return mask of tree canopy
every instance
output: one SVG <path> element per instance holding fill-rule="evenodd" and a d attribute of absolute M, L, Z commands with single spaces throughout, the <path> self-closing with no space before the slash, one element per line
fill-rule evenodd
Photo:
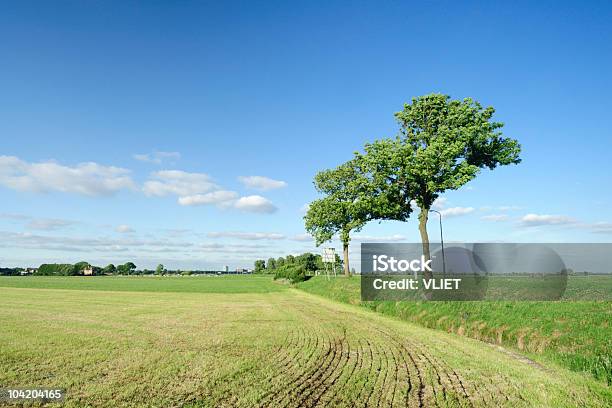
<path fill-rule="evenodd" d="M 483 108 L 481 104 L 469 98 L 462 100 L 452 100 L 448 95 L 431 94 L 411 99 L 411 104 L 405 104 L 403 110 L 394 114 L 400 126 L 400 133 L 397 137 L 379 140 L 365 146 L 365 153 L 356 153 L 354 161 L 359 164 L 362 174 L 371 182 L 371 191 L 384 197 L 378 202 L 388 202 L 387 206 L 377 206 L 372 218 L 405 221 L 410 216 L 412 200 L 420 207 L 419 226 L 425 254 L 429 259 L 429 242 L 426 227 L 429 211 L 434 201 L 447 190 L 456 190 L 475 178 L 482 168 L 493 169 L 501 165 L 516 164 L 520 162 L 520 144 L 514 139 L 504 137 L 501 131 L 503 124 L 492 120 L 495 110 L 491 107 Z"/>
<path fill-rule="evenodd" d="M 306 231 L 314 237 L 317 245 L 321 245 L 324 242 L 331 240 L 334 235 L 338 234 L 343 244 L 345 273 L 349 275 L 348 249 L 351 231 L 359 231 L 366 223 L 372 211 L 367 181 L 362 176 L 357 165 L 354 161 L 350 161 L 334 169 L 322 171 L 316 175 L 314 183 L 317 190 L 325 196 L 312 202 L 304 218 Z"/>

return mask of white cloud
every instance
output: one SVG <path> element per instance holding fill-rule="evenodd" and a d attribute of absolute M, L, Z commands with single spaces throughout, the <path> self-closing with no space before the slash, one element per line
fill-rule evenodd
<path fill-rule="evenodd" d="M 284 234 L 274 233 L 250 232 L 237 232 L 228 231 L 224 232 L 211 232 L 206 235 L 210 238 L 232 238 L 244 240 L 280 240 L 285 238 Z"/>
<path fill-rule="evenodd" d="M 153 196 L 165 196 L 171 194 L 182 196 L 201 194 L 209 192 L 218 188 L 209 175 L 202 173 L 190 173 L 178 170 L 165 170 L 152 173 L 151 176 L 154 180 L 150 180 L 144 183 L 143 191 L 146 195 Z"/>
<path fill-rule="evenodd" d="M 135 231 L 129 226 L 124 224 L 120 225 L 118 225 L 115 229 L 116 232 L 123 233 L 130 233 Z"/>
<path fill-rule="evenodd" d="M 595 223 L 589 224 L 589 227 L 593 233 L 598 233 L 603 234 L 612 233 L 612 223 L 608 222 L 599 222 Z"/>
<path fill-rule="evenodd" d="M 291 237 L 290 239 L 294 241 L 305 242 L 309 242 L 314 240 L 314 238 L 309 234 L 306 233 L 302 234 L 298 234 Z"/>
<path fill-rule="evenodd" d="M 471 213 L 474 211 L 474 207 L 452 207 L 440 211 L 443 217 L 452 217 L 466 215 Z"/>
<path fill-rule="evenodd" d="M 543 215 L 535 214 L 531 213 L 526 215 L 521 218 L 521 224 L 524 226 L 530 226 L 553 225 L 563 225 L 574 224 L 576 221 L 572 218 L 567 216 L 561 215 Z"/>
<path fill-rule="evenodd" d="M 501 211 L 513 211 L 520 210 L 523 208 L 519 206 L 501 206 L 497 208 Z"/>
<path fill-rule="evenodd" d="M 63 219 L 47 218 L 37 218 L 23 214 L 7 213 L 0 214 L 0 218 L 8 219 L 24 223 L 25 229 L 36 230 L 47 230 L 45 231 L 55 230 L 74 225 L 79 223 L 76 221 Z"/>
<path fill-rule="evenodd" d="M 248 188 L 266 191 L 267 190 L 277 189 L 287 187 L 288 184 L 284 181 L 276 180 L 266 177 L 262 176 L 240 176 L 238 178 L 240 182 Z"/>
<path fill-rule="evenodd" d="M 480 218 L 483 220 L 488 221 L 498 222 L 505 221 L 509 219 L 509 216 L 504 214 L 495 214 L 491 215 L 487 215 Z"/>
<path fill-rule="evenodd" d="M 229 202 L 235 200 L 238 196 L 237 192 L 220 190 L 204 194 L 198 194 L 187 196 L 179 197 L 178 202 L 181 205 L 185 206 L 208 205 L 213 204 L 222 206 L 225 205 L 229 205 Z"/>
<path fill-rule="evenodd" d="M 447 202 L 447 198 L 445 197 L 439 197 L 433 202 L 432 207 L 434 209 L 440 210 L 442 209 L 446 206 Z"/>
<path fill-rule="evenodd" d="M 32 219 L 26 226 L 26 228 L 36 230 L 47 230 L 47 231 L 60 229 L 69 226 L 76 224 L 76 222 L 74 221 L 59 219 Z"/>
<path fill-rule="evenodd" d="M 173 160 L 178 160 L 181 156 L 179 152 L 172 152 L 157 151 L 147 154 L 134 154 L 132 157 L 136 160 L 144 162 L 154 163 L 157 164 L 161 164 L 164 160 L 168 159 Z"/>
<path fill-rule="evenodd" d="M 152 180 L 145 182 L 143 190 L 146 195 L 153 196 L 165 196 L 171 194 L 179 196 L 178 203 L 184 206 L 209 205 L 216 205 L 222 208 L 235 208 L 245 212 L 264 213 L 274 213 L 277 209 L 270 200 L 258 195 L 240 197 L 235 191 L 220 190 L 209 175 L 202 173 L 192 173 L 176 170 L 165 170 L 152 173 Z"/>
<path fill-rule="evenodd" d="M 29 163 L 13 156 L 0 156 L 0 185 L 20 191 L 37 192 L 51 192 L 55 191 L 93 196 L 110 195 L 124 189 L 134 189 L 134 184 L 130 176 L 130 171 L 119 167 L 101 165 L 93 162 L 80 163 L 73 167 L 62 165 L 52 161 Z"/>
<path fill-rule="evenodd" d="M 37 251 L 43 250 L 66 251 L 93 252 L 107 252 L 111 253 L 119 251 L 136 250 L 164 251 L 167 247 L 182 250 L 193 246 L 192 242 L 180 241 L 174 239 L 166 240 L 151 239 L 149 240 L 136 238 L 132 236 L 127 236 L 127 238 L 83 237 L 74 237 L 43 235 L 38 235 L 30 233 L 17 233 L 6 231 L 0 231 L 0 234 L 3 238 L 0 246 L 5 247 L 31 249 Z"/>
<path fill-rule="evenodd" d="M 446 208 L 448 201 L 446 197 L 439 197 L 432 203 L 432 208 L 439 211 L 443 217 L 452 217 L 464 215 L 474 212 L 474 207 L 454 207 Z"/>
<path fill-rule="evenodd" d="M 234 203 L 234 207 L 240 210 L 248 212 L 263 213 L 274 213 L 278 208 L 274 206 L 272 202 L 265 198 L 261 196 L 257 195 L 252 195 L 250 196 L 246 196 L 239 199 Z"/>

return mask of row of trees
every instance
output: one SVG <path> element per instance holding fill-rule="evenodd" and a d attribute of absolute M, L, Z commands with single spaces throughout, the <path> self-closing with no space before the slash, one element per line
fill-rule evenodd
<path fill-rule="evenodd" d="M 289 265 L 303 265 L 309 272 L 313 272 L 325 269 L 321 255 L 308 252 L 297 256 L 291 255 L 287 255 L 286 257 L 270 258 L 266 261 L 262 259 L 254 261 L 254 273 L 275 273 L 275 271 Z M 342 262 L 338 256 L 336 255 L 337 266 L 341 266 Z"/>
<path fill-rule="evenodd" d="M 429 241 L 427 223 L 432 204 L 445 191 L 458 189 L 475 178 L 482 168 L 493 169 L 501 165 L 518 164 L 521 147 L 516 140 L 502 136 L 503 123 L 493 121 L 494 107 L 485 107 L 470 98 L 462 100 L 452 100 L 448 95 L 432 94 L 411 99 L 395 116 L 400 128 L 397 137 L 380 139 L 365 145 L 363 152 L 356 152 L 352 159 L 334 169 L 324 170 L 315 176 L 314 183 L 316 190 L 324 196 L 312 202 L 304 218 L 306 231 L 313 235 L 318 246 L 337 235 L 343 245 L 344 273 L 349 276 L 349 245 L 351 232 L 360 230 L 369 222 L 386 220 L 407 221 L 412 214 L 414 203 L 418 208 L 419 231 L 423 247 L 423 254 L 430 260 Z"/>
<path fill-rule="evenodd" d="M 83 261 L 75 264 L 43 264 L 32 274 L 42 276 L 76 276 L 83 275 L 85 269 L 91 268 L 94 275 L 110 275 L 117 274 L 128 275 L 136 273 L 136 266 L 133 262 L 129 262 L 116 266 L 114 264 L 110 264 L 105 267 L 92 266 L 87 262 Z"/>
<path fill-rule="evenodd" d="M 8 268 L 0 267 L 0 276 L 19 276 L 27 269 L 18 267 L 14 268 Z"/>
<path fill-rule="evenodd" d="M 321 255 L 308 252 L 297 256 L 289 255 L 285 257 L 274 258 L 270 258 L 266 261 L 261 259 L 255 261 L 254 270 L 255 273 L 269 273 L 275 275 L 275 279 L 284 278 L 291 280 L 293 282 L 304 280 L 306 276 L 314 274 L 317 271 L 325 270 Z M 339 268 L 343 265 L 341 260 L 336 254 L 336 267 Z"/>

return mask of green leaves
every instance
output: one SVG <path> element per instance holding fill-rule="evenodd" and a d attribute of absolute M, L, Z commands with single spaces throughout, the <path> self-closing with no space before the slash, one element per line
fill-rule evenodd
<path fill-rule="evenodd" d="M 354 230 L 360 230 L 368 220 L 371 205 L 368 202 L 368 181 L 361 172 L 358 161 L 352 160 L 334 169 L 322 171 L 315 176 L 315 188 L 321 193 L 325 194 L 325 197 L 318 199 L 311 203 L 308 212 L 304 218 L 306 230 L 315 238 L 317 245 L 330 240 L 336 233 L 340 234 L 340 238 L 344 244 L 350 241 L 350 232 Z"/>
<path fill-rule="evenodd" d="M 411 201 L 415 201 L 422 211 L 428 211 L 436 198 L 445 191 L 458 189 L 476 177 L 482 168 L 494 169 L 499 165 L 519 164 L 521 147 L 516 140 L 502 136 L 501 129 L 503 124 L 492 120 L 495 110 L 491 107 L 484 107 L 474 99 L 452 100 L 448 95 L 431 94 L 415 98 L 395 115 L 401 129 L 397 137 L 381 139 L 365 145 L 364 153 L 356 152 L 353 159 L 334 169 L 322 171 L 315 176 L 315 187 L 324 197 L 314 201 L 305 217 L 306 230 L 314 236 L 318 245 L 332 238 L 338 232 L 343 242 L 348 244 L 350 231 L 359 230 L 370 220 L 407 220 L 412 213 Z"/>
<path fill-rule="evenodd" d="M 449 96 L 440 94 L 431 94 L 411 99 L 412 103 L 404 105 L 403 110 L 394 114 L 400 125 L 400 135 L 395 139 L 385 139 L 366 146 L 365 162 L 368 166 L 367 171 L 374 173 L 373 179 L 387 183 L 387 190 L 399 205 L 407 207 L 413 198 L 421 209 L 429 209 L 436 198 L 444 191 L 458 189 L 477 176 L 481 168 L 487 167 L 493 169 L 498 166 L 519 163 L 520 146 L 516 140 L 503 137 L 499 129 L 503 128 L 503 123 L 491 121 L 495 110 L 491 107 L 484 108 L 479 103 L 469 98 L 462 100 L 451 100 Z M 398 208 L 392 208 L 392 213 L 385 215 L 387 219 L 407 219 L 407 214 L 397 213 Z"/>

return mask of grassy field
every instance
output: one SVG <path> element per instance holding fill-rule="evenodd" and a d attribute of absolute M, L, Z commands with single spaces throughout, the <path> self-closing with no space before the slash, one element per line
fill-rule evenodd
<path fill-rule="evenodd" d="M 36 288 L 41 289 L 66 289 L 116 291 L 160 292 L 231 293 L 265 293 L 278 291 L 286 289 L 281 285 L 276 285 L 268 276 L 220 275 L 204 275 L 202 276 L 169 277 L 151 276 L 93 276 L 82 278 L 67 276 L 42 276 L 12 277 L 0 276 L 0 287 Z"/>
<path fill-rule="evenodd" d="M 420 406 L 599 407 L 612 401 L 610 388 L 592 378 L 560 368 L 543 367 L 516 355 L 478 341 L 392 319 L 363 308 L 347 305 L 273 283 L 267 278 L 245 276 L 210 278 L 41 278 L 0 279 L 0 382 L 1 386 L 43 386 L 67 388 L 66 406 L 271 406 L 358 406 Z M 194 285 L 194 290 L 186 290 L 184 285 Z"/>
<path fill-rule="evenodd" d="M 497 301 L 467 302 L 360 302 L 360 278 L 327 280 L 319 276 L 299 285 L 300 289 L 346 303 L 359 304 L 381 313 L 425 326 L 513 348 L 538 361 L 558 364 L 574 371 L 585 372 L 610 385 L 612 380 L 612 302 L 598 299 L 608 299 L 612 290 L 610 286 L 612 279 L 604 277 L 574 277 L 569 280 L 565 297 L 566 301 L 544 302 L 519 302 Z"/>

